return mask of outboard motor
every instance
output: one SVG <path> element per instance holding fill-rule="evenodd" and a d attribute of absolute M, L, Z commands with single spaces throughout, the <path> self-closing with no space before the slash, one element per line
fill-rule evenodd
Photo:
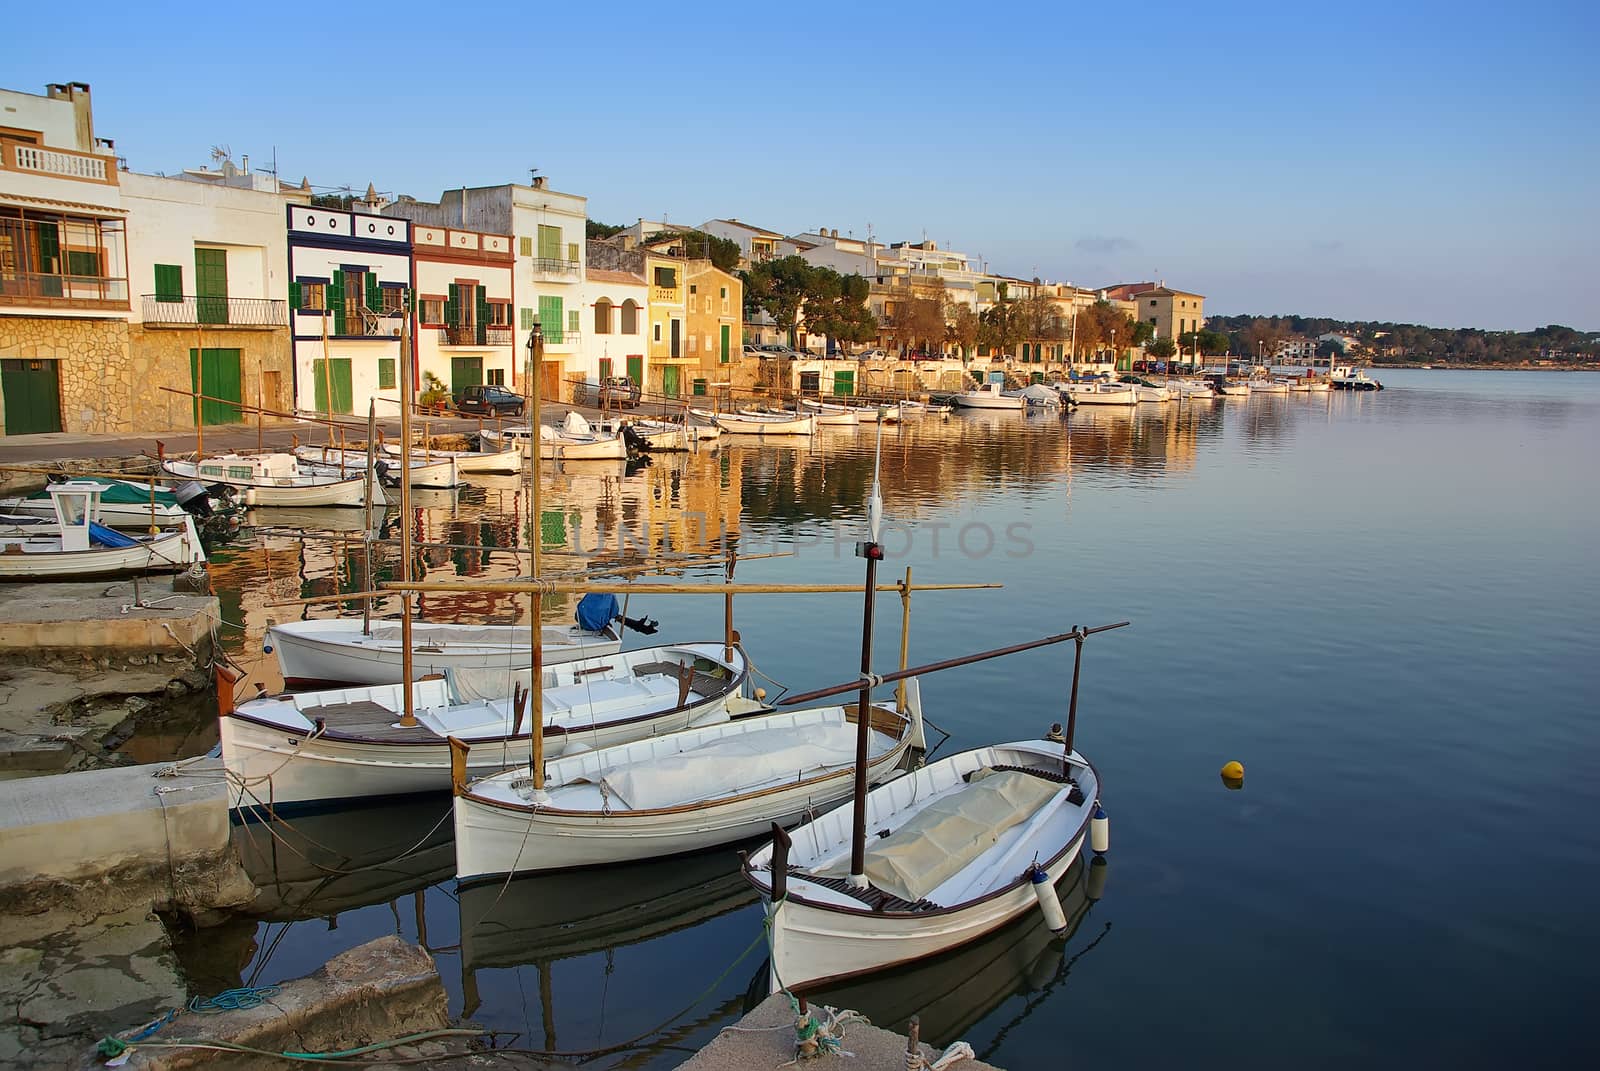
<path fill-rule="evenodd" d="M 630 424 L 623 424 L 622 429 L 622 435 L 625 443 L 630 453 L 641 453 L 650 451 L 649 444 L 645 437 L 641 434 Z"/>
<path fill-rule="evenodd" d="M 391 467 L 386 459 L 377 459 L 374 464 L 374 471 L 380 483 L 388 487 L 397 487 L 399 483 L 398 475 L 391 475 Z"/>
<path fill-rule="evenodd" d="M 213 512 L 209 491 L 198 481 L 190 480 L 173 487 L 173 494 L 180 507 L 193 516 L 201 518 L 209 518 Z"/>

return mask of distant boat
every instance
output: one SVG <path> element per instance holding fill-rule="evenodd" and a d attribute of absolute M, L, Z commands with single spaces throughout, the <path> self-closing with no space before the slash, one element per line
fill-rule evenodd
<path fill-rule="evenodd" d="M 1004 392 L 1006 396 L 1021 397 L 1029 407 L 1042 408 L 1060 408 L 1063 404 L 1063 396 L 1054 388 L 1041 383 L 1034 383 L 1017 390 Z"/>
<path fill-rule="evenodd" d="M 185 514 L 179 527 L 158 530 L 155 534 L 136 536 L 104 527 L 97 520 L 100 495 L 107 485 L 80 480 L 57 484 L 49 488 L 56 521 L 25 515 L 16 523 L 0 526 L 0 580 L 52 579 L 114 575 L 131 572 L 177 571 L 207 560 L 192 518 Z"/>
<path fill-rule="evenodd" d="M 430 449 L 422 447 L 415 448 L 409 453 L 413 461 L 429 462 L 448 459 L 454 461 L 459 473 L 516 473 L 521 471 L 522 453 L 517 446 L 511 445 L 484 451 L 462 451 Z M 399 457 L 403 452 L 402 447 L 392 443 L 384 443 L 383 450 L 384 456 Z"/>
<path fill-rule="evenodd" d="M 1164 403 L 1174 398 L 1174 393 L 1169 387 L 1158 385 L 1146 379 L 1131 375 L 1126 375 L 1121 378 L 1120 383 L 1133 387 L 1138 403 Z"/>
<path fill-rule="evenodd" d="M 857 408 L 822 402 L 812 399 L 802 399 L 800 403 L 801 409 L 816 413 L 816 422 L 818 426 L 857 426 L 861 420 L 861 416 Z"/>
<path fill-rule="evenodd" d="M 539 457 L 544 460 L 625 460 L 629 451 L 621 434 L 607 434 L 596 431 L 582 415 L 576 412 L 569 412 L 559 429 L 549 425 L 542 425 L 539 430 Z M 504 427 L 498 431 L 485 430 L 481 436 L 484 442 L 498 446 L 515 444 L 531 457 L 532 428 L 527 425 Z"/>
<path fill-rule="evenodd" d="M 952 401 L 959 408 L 969 408 L 1014 410 L 1023 410 L 1026 406 L 1026 400 L 1019 396 L 1008 395 L 1004 390 L 1003 374 L 991 372 L 989 381 L 953 396 Z"/>
<path fill-rule="evenodd" d="M 363 506 L 367 489 L 364 476 L 345 478 L 316 473 L 301 467 L 298 458 L 289 453 L 268 453 L 256 455 L 229 454 L 206 457 L 198 461 L 164 460 L 161 467 L 170 474 L 198 481 L 206 486 L 219 485 L 240 489 L 245 506 Z"/>
<path fill-rule="evenodd" d="M 749 434 L 773 436 L 810 435 L 816 431 L 817 419 L 815 414 L 796 415 L 792 414 L 759 414 L 746 412 L 737 414 L 717 414 L 714 418 L 717 425 L 723 432 L 733 434 Z"/>
<path fill-rule="evenodd" d="M 1083 382 L 1064 382 L 1056 384 L 1056 389 L 1063 395 L 1079 405 L 1136 406 L 1140 400 L 1135 385 L 1100 381 Z"/>
<path fill-rule="evenodd" d="M 1334 390 L 1379 391 L 1384 389 L 1381 383 L 1367 376 L 1365 370 L 1345 365 L 1334 367 L 1330 373 L 1329 380 Z"/>

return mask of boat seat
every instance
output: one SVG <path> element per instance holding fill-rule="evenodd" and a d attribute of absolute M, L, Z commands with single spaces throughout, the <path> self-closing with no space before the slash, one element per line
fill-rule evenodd
<path fill-rule="evenodd" d="M 811 874 L 796 866 L 789 866 L 790 874 L 805 881 L 851 897 L 864 903 L 874 912 L 912 912 L 932 910 L 939 906 L 924 898 L 916 901 L 908 901 L 869 885 L 863 888 L 851 887 L 847 878 L 822 876 Z"/>

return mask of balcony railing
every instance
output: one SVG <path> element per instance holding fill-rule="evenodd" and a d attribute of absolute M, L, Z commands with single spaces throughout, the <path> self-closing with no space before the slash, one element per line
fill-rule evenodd
<path fill-rule="evenodd" d="M 142 298 L 142 319 L 147 326 L 160 327 L 166 326 L 179 327 L 197 326 L 212 327 L 267 328 L 288 326 L 286 301 L 273 299 L 197 296 L 192 295 L 174 297 L 145 294 Z"/>
<path fill-rule="evenodd" d="M 556 331 L 554 335 L 547 331 L 543 337 L 546 345 L 567 346 L 577 345 L 581 342 L 582 334 L 580 330 L 574 329 Z"/>
<path fill-rule="evenodd" d="M 531 261 L 533 275 L 537 277 L 554 277 L 561 278 L 578 276 L 580 272 L 580 262 L 553 258 L 536 258 Z"/>
<path fill-rule="evenodd" d="M 127 279 L 120 277 L 110 277 L 24 272 L 0 273 L 0 305 L 34 305 L 92 309 L 97 308 L 128 309 Z"/>
<path fill-rule="evenodd" d="M 504 325 L 477 324 L 475 325 L 448 325 L 438 328 L 440 345 L 449 346 L 498 346 L 511 345 L 514 340 L 514 333 L 511 327 Z"/>
<path fill-rule="evenodd" d="M 0 139 L 0 168 L 61 178 L 111 185 L 117 185 L 118 179 L 114 158 Z"/>

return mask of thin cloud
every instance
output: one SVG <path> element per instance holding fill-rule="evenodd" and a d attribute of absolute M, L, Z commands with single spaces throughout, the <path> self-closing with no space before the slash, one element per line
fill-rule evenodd
<path fill-rule="evenodd" d="M 1110 254 L 1131 251 L 1138 247 L 1138 243 L 1129 238 L 1117 236 L 1089 236 L 1076 240 L 1075 249 L 1084 252 L 1098 254 Z"/>

